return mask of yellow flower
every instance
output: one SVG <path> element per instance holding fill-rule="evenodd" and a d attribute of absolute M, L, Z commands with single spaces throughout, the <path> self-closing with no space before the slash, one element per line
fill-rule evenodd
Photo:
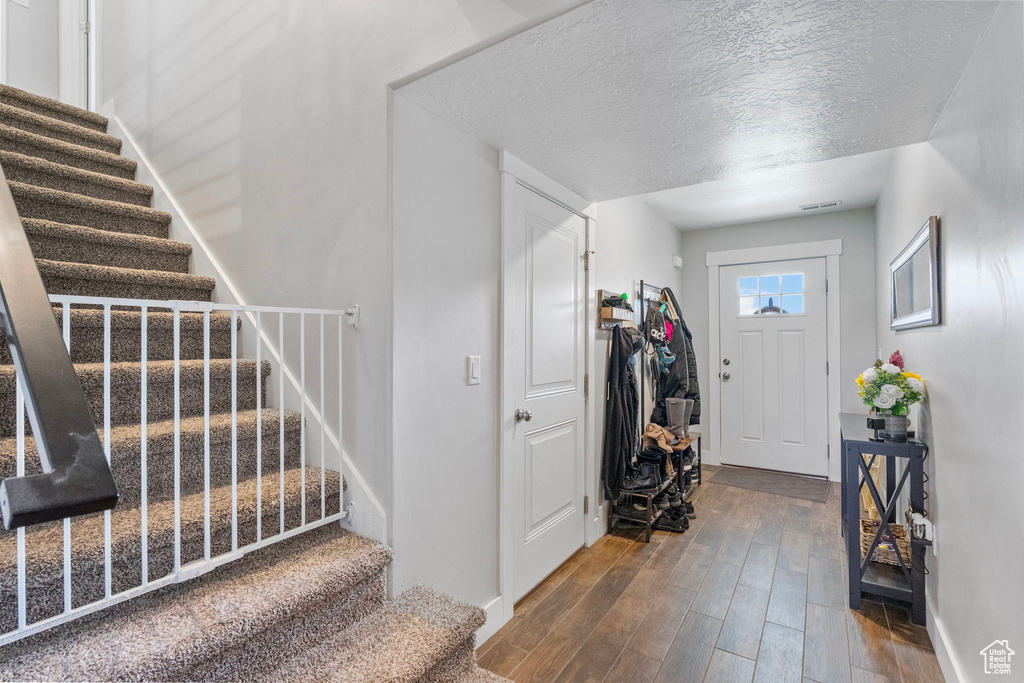
<path fill-rule="evenodd" d="M 857 385 L 862 388 L 863 388 L 864 382 L 863 375 L 859 375 L 857 379 L 856 380 Z"/>
<path fill-rule="evenodd" d="M 910 377 L 915 379 L 922 380 L 921 376 L 915 373 L 907 371 L 903 373 L 906 377 Z"/>

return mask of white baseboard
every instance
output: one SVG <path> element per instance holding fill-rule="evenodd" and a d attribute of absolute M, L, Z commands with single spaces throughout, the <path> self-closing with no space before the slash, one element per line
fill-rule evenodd
<path fill-rule="evenodd" d="M 946 681 L 954 681 L 958 683 L 964 683 L 966 679 L 963 674 L 963 670 L 955 656 L 951 646 L 951 642 L 941 619 L 937 614 L 930 596 L 926 596 L 926 624 L 933 648 Z"/>
<path fill-rule="evenodd" d="M 172 217 L 170 232 L 171 239 L 189 244 L 193 247 L 192 260 L 193 270 L 198 274 L 216 278 L 218 286 L 216 291 L 219 303 L 245 304 L 238 290 L 182 208 L 178 204 L 129 131 L 116 114 L 116 101 L 109 101 L 102 106 L 100 112 L 109 118 L 108 133 L 122 140 L 121 156 L 138 162 L 137 181 L 154 187 L 152 207 L 170 213 Z M 351 517 L 342 521 L 342 525 L 349 530 L 382 543 L 388 543 L 387 530 L 387 514 L 351 460 L 349 453 L 343 452 L 348 501 L 353 504 Z M 297 392 L 299 386 L 288 366 L 283 364 L 284 373 Z M 279 362 L 276 345 L 264 336 L 264 343 Z M 337 446 L 337 439 L 328 428 L 328 436 Z"/>
<path fill-rule="evenodd" d="M 478 630 L 476 645 L 478 647 L 497 632 L 513 615 L 504 615 L 504 604 L 502 596 L 497 596 L 481 608 L 485 610 L 487 617 L 485 624 Z"/>

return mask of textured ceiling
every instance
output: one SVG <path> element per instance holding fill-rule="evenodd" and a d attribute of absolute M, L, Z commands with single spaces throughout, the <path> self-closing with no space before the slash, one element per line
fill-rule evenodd
<path fill-rule="evenodd" d="M 402 94 L 498 148 L 505 149 L 589 199 L 597 201 L 744 175 L 753 171 L 836 158 L 923 141 L 928 136 L 998 3 L 974 2 L 831 0 L 597 0 L 402 87 Z"/>
<path fill-rule="evenodd" d="M 875 206 L 895 151 L 890 149 L 827 160 L 751 172 L 743 175 L 646 194 L 641 197 L 669 222 L 681 230 L 694 230 L 796 216 L 806 216 Z M 801 210 L 800 206 L 826 202 L 841 200 L 842 206 L 810 212 Z"/>

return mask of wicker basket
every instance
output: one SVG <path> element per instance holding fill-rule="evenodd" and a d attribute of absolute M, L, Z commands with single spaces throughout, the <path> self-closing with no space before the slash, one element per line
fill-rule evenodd
<path fill-rule="evenodd" d="M 911 561 L 910 548 L 910 541 L 906 531 L 906 527 L 899 524 L 889 523 L 892 539 L 887 534 L 883 534 L 871 558 L 872 561 L 896 566 L 901 566 L 893 545 L 893 541 L 897 545 L 905 563 L 909 566 Z M 861 551 L 862 557 L 866 557 L 880 523 L 869 519 L 861 519 Z"/>

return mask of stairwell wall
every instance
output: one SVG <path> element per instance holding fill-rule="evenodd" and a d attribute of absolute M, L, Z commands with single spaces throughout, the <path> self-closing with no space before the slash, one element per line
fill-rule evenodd
<path fill-rule="evenodd" d="M 898 149 L 876 207 L 877 339 L 886 354 L 899 347 L 909 367 L 927 379 L 928 400 L 911 414 L 930 450 L 927 508 L 936 529 L 936 553 L 928 553 L 929 630 L 948 680 L 986 681 L 981 650 L 998 638 L 1020 653 L 1024 638 L 1024 589 L 1018 577 L 1024 560 L 1024 538 L 1017 529 L 1024 514 L 1020 485 L 1024 478 L 1017 421 L 1024 410 L 1024 193 L 1024 4 L 1002 3 L 926 143 Z M 898 332 L 889 329 L 889 264 L 931 214 L 941 219 L 942 325 Z M 1014 657 L 1012 665 L 1018 679 L 1022 665 Z"/>
<path fill-rule="evenodd" d="M 345 359 L 346 449 L 387 511 L 392 509 L 392 238 L 390 227 L 389 84 L 578 5 L 580 0 L 547 3 L 534 0 L 439 0 L 435 2 L 307 3 L 290 0 L 229 0 L 213 3 L 196 0 L 102 0 L 97 13 L 98 102 L 109 103 L 247 303 L 332 308 L 361 304 L 361 327 L 349 337 Z"/>

